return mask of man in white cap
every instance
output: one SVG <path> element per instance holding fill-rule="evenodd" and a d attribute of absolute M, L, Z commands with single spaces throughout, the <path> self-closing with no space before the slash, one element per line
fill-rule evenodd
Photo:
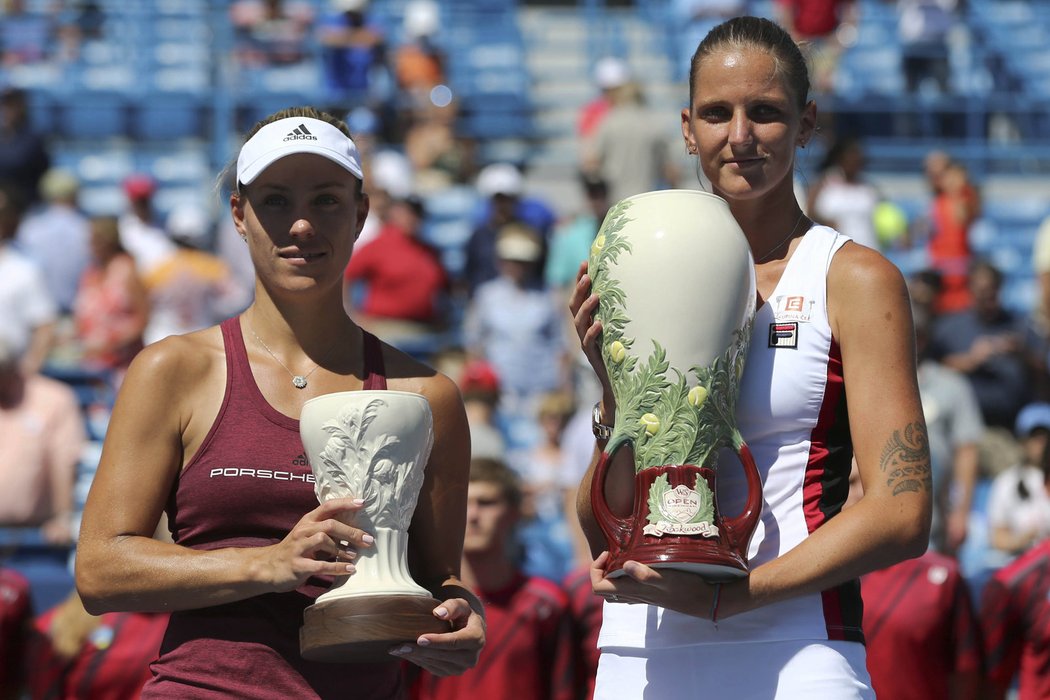
<path fill-rule="evenodd" d="M 4 310 L 0 323 L 0 342 L 5 342 L 21 359 L 21 370 L 27 375 L 35 374 L 44 364 L 52 349 L 57 311 L 40 268 L 12 244 L 27 205 L 21 190 L 9 183 L 0 183 L 0 309 Z"/>
<path fill-rule="evenodd" d="M 60 314 L 68 315 L 71 311 L 81 275 L 90 262 L 88 219 L 77 207 L 79 184 L 74 174 L 67 170 L 54 168 L 46 172 L 40 183 L 40 192 L 45 205 L 25 218 L 18 230 L 16 240 L 18 247 L 40 266 L 49 290 L 59 309 Z"/>
<path fill-rule="evenodd" d="M 580 138 L 586 138 L 592 135 L 612 105 L 610 93 L 631 80 L 631 74 L 629 66 L 620 58 L 606 55 L 595 64 L 593 72 L 593 81 L 601 92 L 581 108 L 577 125 L 577 133 Z"/>
<path fill-rule="evenodd" d="M 464 324 L 464 335 L 468 352 L 491 363 L 501 381 L 501 409 L 505 416 L 534 418 L 533 403 L 544 392 L 562 387 L 567 377 L 568 344 L 563 308 L 541 285 L 540 264 L 543 253 L 542 240 L 527 226 L 513 221 L 499 229 L 494 251 L 498 258 L 498 276 L 480 285 L 469 306 Z"/>
<path fill-rule="evenodd" d="M 524 178 L 521 171 L 515 165 L 508 163 L 494 163 L 482 169 L 476 181 L 477 189 L 484 199 L 475 223 L 474 231 L 467 245 L 464 276 L 468 292 L 471 296 L 478 285 L 496 277 L 498 272 L 495 248 L 499 230 L 507 224 L 516 222 L 527 225 L 540 236 L 542 250 L 539 262 L 541 266 L 546 254 L 546 246 L 557 218 L 552 209 L 540 199 L 524 195 Z"/>

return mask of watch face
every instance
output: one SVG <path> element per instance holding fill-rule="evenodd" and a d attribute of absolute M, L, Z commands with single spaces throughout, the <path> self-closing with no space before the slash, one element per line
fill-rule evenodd
<path fill-rule="evenodd" d="M 592 411 L 592 432 L 595 437 L 599 439 L 608 439 L 611 435 L 612 431 L 611 427 L 601 424 L 601 417 L 600 404 L 596 403 Z"/>

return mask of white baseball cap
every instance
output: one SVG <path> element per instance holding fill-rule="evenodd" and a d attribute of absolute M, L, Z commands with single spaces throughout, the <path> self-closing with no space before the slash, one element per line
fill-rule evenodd
<path fill-rule="evenodd" d="M 368 6 L 368 0 L 331 0 L 331 6 L 334 11 L 339 12 L 362 11 Z"/>
<path fill-rule="evenodd" d="M 498 194 L 516 196 L 522 193 L 524 185 L 524 179 L 520 170 L 512 164 L 506 163 L 495 163 L 487 166 L 480 171 L 475 186 L 482 195 L 490 197 Z"/>
<path fill-rule="evenodd" d="M 203 205 L 188 202 L 178 204 L 170 211 L 166 221 L 167 234 L 174 239 L 198 246 L 207 241 L 212 225 L 211 218 Z"/>
<path fill-rule="evenodd" d="M 434 0 L 413 0 L 405 6 L 403 24 L 405 34 L 409 37 L 416 38 L 434 35 L 440 28 L 441 21 L 440 16 L 440 9 Z"/>
<path fill-rule="evenodd" d="M 496 243 L 496 254 L 499 259 L 511 261 L 536 262 L 542 257 L 543 249 L 538 237 L 523 226 L 512 224 L 505 227 L 499 232 Z"/>
<path fill-rule="evenodd" d="M 613 89 L 624 85 L 630 81 L 631 77 L 630 69 L 624 61 L 615 57 L 607 56 L 600 59 L 594 67 L 594 80 L 598 87 L 605 90 Z"/>
<path fill-rule="evenodd" d="M 383 150 L 373 154 L 370 160 L 370 186 L 384 191 L 392 197 L 401 198 L 409 196 L 414 190 L 414 173 L 412 165 L 408 158 L 402 154 L 391 150 Z"/>
<path fill-rule="evenodd" d="M 237 163 L 237 181 L 246 185 L 253 181 L 268 167 L 280 158 L 299 153 L 310 153 L 322 156 L 336 163 L 363 181 L 363 173 L 358 149 L 352 140 L 336 127 L 322 120 L 305 117 L 288 117 L 263 126 L 242 146 Z"/>

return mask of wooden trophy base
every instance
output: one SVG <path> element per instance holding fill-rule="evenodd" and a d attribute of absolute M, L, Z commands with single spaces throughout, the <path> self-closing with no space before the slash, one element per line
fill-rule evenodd
<path fill-rule="evenodd" d="M 429 596 L 413 595 L 374 595 L 343 598 L 317 603 L 306 608 L 304 612 L 304 623 L 300 631 L 300 648 L 303 658 L 314 661 L 350 663 L 392 661 L 397 659 L 388 651 L 400 643 L 414 643 L 419 635 L 426 633 L 447 633 L 452 629 L 450 624 L 435 617 L 433 611 L 442 602 Z"/>

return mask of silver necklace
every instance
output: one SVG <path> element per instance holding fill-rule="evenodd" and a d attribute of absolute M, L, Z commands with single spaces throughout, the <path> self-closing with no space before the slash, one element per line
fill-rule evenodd
<path fill-rule="evenodd" d="M 778 251 L 795 236 L 801 223 L 806 217 L 803 211 L 789 234 L 774 247 L 770 250 L 760 259 L 756 260 L 756 264 L 761 264 L 767 261 L 772 255 Z"/>
<path fill-rule="evenodd" d="M 256 340 L 277 363 L 291 375 L 293 386 L 298 389 L 304 389 L 308 384 L 307 379 L 320 367 L 320 363 L 315 363 L 314 367 L 305 374 L 296 374 L 287 367 L 256 333 L 250 320 L 248 321 L 249 329 Z M 334 344 L 325 355 L 325 359 L 335 345 Z"/>

